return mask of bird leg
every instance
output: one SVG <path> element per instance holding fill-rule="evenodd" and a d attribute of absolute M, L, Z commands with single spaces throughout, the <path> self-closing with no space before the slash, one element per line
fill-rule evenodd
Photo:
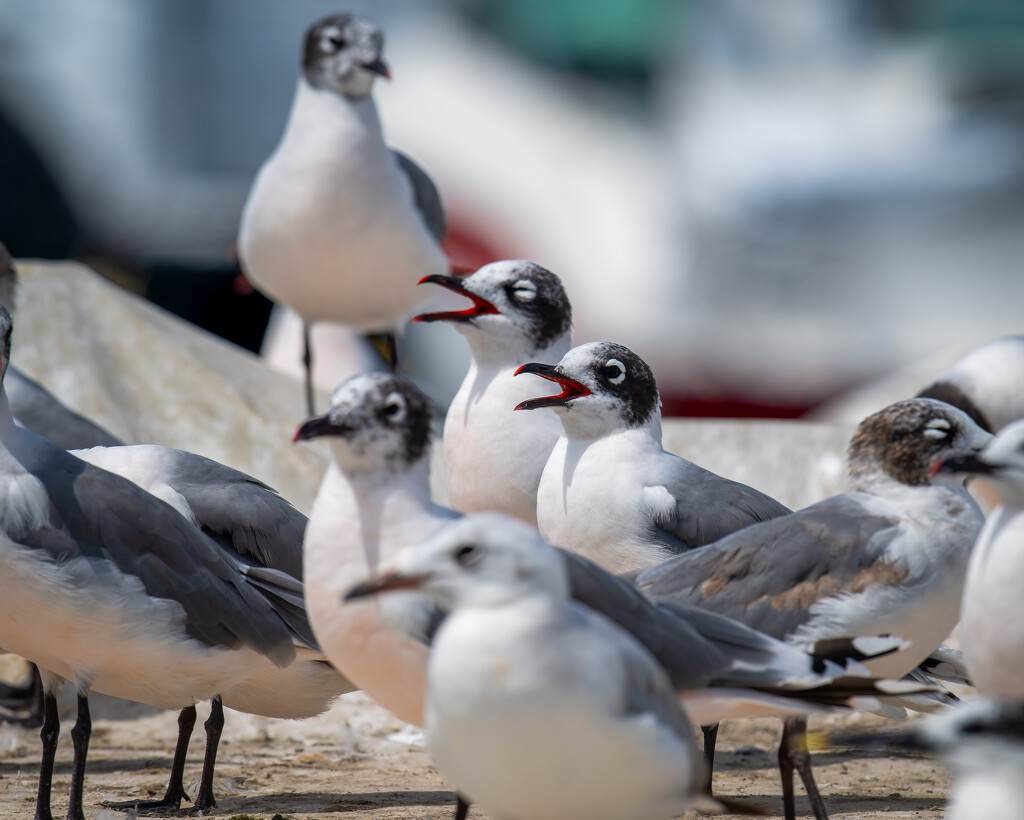
<path fill-rule="evenodd" d="M 196 796 L 193 808 L 196 813 L 204 813 L 216 805 L 213 790 L 213 778 L 217 752 L 224 723 L 222 699 L 218 696 L 212 700 L 210 714 L 204 725 L 207 736 L 207 743 L 199 791 Z"/>
<path fill-rule="evenodd" d="M 307 406 L 307 410 L 310 417 L 315 416 L 314 401 L 314 394 L 312 370 L 312 363 L 311 340 L 310 335 L 311 331 L 310 324 L 303 322 L 303 335 L 304 345 L 303 362 L 305 370 L 305 386 Z"/>
<path fill-rule="evenodd" d="M 43 697 L 43 721 L 40 733 L 42 744 L 42 754 L 36 805 L 35 820 L 53 820 L 51 810 L 51 795 L 53 771 L 59 733 L 60 722 L 55 693 L 51 691 L 45 691 Z"/>
<path fill-rule="evenodd" d="M 815 820 L 828 820 L 827 811 L 813 777 L 811 761 L 806 742 L 807 719 L 804 715 L 785 719 L 778 755 L 782 785 L 784 813 L 785 820 L 795 820 L 795 802 L 793 784 L 793 772 L 798 772 L 804 785 Z"/>
<path fill-rule="evenodd" d="M 85 820 L 82 803 L 83 797 L 86 760 L 92 727 L 87 692 L 80 691 L 77 693 L 78 703 L 77 720 L 71 732 L 74 754 L 67 820 Z"/>
<path fill-rule="evenodd" d="M 384 360 L 387 365 L 390 372 L 393 373 L 397 372 L 398 364 L 398 359 L 397 338 L 395 333 L 391 331 L 385 331 L 383 332 L 367 334 L 366 337 L 377 352 Z"/>
<path fill-rule="evenodd" d="M 455 813 L 455 820 L 467 820 L 470 804 L 462 796 L 457 794 L 457 801 Z"/>
<path fill-rule="evenodd" d="M 183 775 L 189 743 L 196 720 L 196 706 L 190 706 L 181 710 L 178 721 L 178 736 L 167 788 L 163 799 L 146 801 L 134 800 L 103 803 L 105 808 L 116 810 L 136 810 L 140 812 L 153 812 L 160 813 L 180 810 L 181 800 L 191 801 L 183 786 Z"/>
<path fill-rule="evenodd" d="M 708 795 L 713 794 L 712 785 L 712 778 L 717 737 L 719 724 L 701 725 L 704 741 L 703 748 L 704 760 L 706 772 L 706 791 Z"/>

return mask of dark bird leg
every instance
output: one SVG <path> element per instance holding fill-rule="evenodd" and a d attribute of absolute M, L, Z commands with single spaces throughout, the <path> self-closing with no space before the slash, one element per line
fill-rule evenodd
<path fill-rule="evenodd" d="M 167 788 L 163 799 L 146 801 L 134 800 L 115 802 L 105 802 L 103 807 L 115 810 L 136 810 L 140 812 L 150 812 L 175 811 L 180 809 L 182 799 L 190 801 L 183 784 L 183 775 L 189 743 L 196 720 L 196 706 L 190 706 L 181 710 L 178 721 L 178 736 Z"/>
<path fill-rule="evenodd" d="M 312 370 L 312 355 L 311 348 L 310 325 L 304 321 L 303 326 L 303 335 L 304 345 L 303 362 L 305 370 L 305 385 L 308 416 L 315 416 L 314 401 L 314 394 Z"/>
<path fill-rule="evenodd" d="M 53 820 L 51 810 L 51 800 L 52 778 L 60 724 L 55 691 L 45 691 L 43 697 L 43 722 L 40 734 L 42 745 L 42 754 L 36 803 L 35 820 Z"/>
<path fill-rule="evenodd" d="M 462 796 L 457 794 L 457 801 L 455 813 L 455 820 L 467 820 L 470 804 Z"/>
<path fill-rule="evenodd" d="M 709 795 L 713 794 L 712 785 L 712 778 L 717 738 L 719 723 L 700 726 L 703 734 L 703 752 L 706 771 L 706 791 Z"/>
<path fill-rule="evenodd" d="M 85 820 L 83 808 L 83 800 L 85 769 L 87 753 L 92 729 L 88 697 L 86 692 L 78 691 L 78 702 L 77 720 L 71 732 L 74 753 L 68 813 L 67 820 Z"/>
<path fill-rule="evenodd" d="M 207 742 L 200 787 L 195 800 L 193 808 L 195 812 L 206 812 L 216 805 L 213 792 L 213 778 L 217 752 L 224 723 L 222 699 L 218 696 L 212 700 L 210 715 L 204 725 L 207 736 Z"/>
<path fill-rule="evenodd" d="M 827 812 L 822 798 L 814 780 L 811 763 L 806 741 L 807 720 L 805 716 L 785 718 L 778 755 L 783 794 L 784 816 L 787 820 L 795 820 L 795 802 L 793 784 L 793 772 L 798 772 L 804 785 L 815 820 L 828 820 Z"/>

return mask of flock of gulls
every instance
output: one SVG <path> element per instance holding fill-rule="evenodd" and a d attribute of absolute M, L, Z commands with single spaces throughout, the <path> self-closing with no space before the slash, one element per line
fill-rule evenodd
<path fill-rule="evenodd" d="M 496 820 L 669 818 L 689 809 L 766 813 L 713 793 L 711 774 L 718 721 L 770 714 L 785 720 L 779 752 L 784 815 L 794 819 L 794 775 L 799 774 L 816 820 L 828 815 L 813 778 L 806 734 L 807 714 L 857 709 L 899 718 L 909 711 L 938 712 L 883 742 L 936 749 L 955 766 L 950 818 L 1024 818 L 1020 767 L 1024 736 L 1024 594 L 1024 420 L 1024 336 L 1000 340 L 920 391 L 863 419 L 848 445 L 848 490 L 795 512 L 758 490 L 714 474 L 663 449 L 659 391 L 641 356 L 612 341 L 573 346 L 571 304 L 558 276 L 532 261 L 501 261 L 455 276 L 439 244 L 445 220 L 436 188 L 414 162 L 386 147 L 370 91 L 377 76 L 389 76 L 377 25 L 344 13 L 315 23 L 306 34 L 297 93 L 282 141 L 259 173 L 244 212 L 238 241 L 243 268 L 256 287 L 299 312 L 305 323 L 335 321 L 384 338 L 393 362 L 395 333 L 434 285 L 465 298 L 463 309 L 422 314 L 415 321 L 449 323 L 467 339 L 473 361 L 444 421 L 443 452 L 450 509 L 432 501 L 427 466 L 434 422 L 432 401 L 395 369 L 357 375 L 335 389 L 326 415 L 309 414 L 294 439 L 326 443 L 331 459 L 308 521 L 272 488 L 227 466 L 187 452 L 151 445 L 125 445 L 69 409 L 12 365 L 13 264 L 0 258 L 0 493 L 0 646 L 37 664 L 42 688 L 42 755 L 35 820 L 51 820 L 51 781 L 59 731 L 56 691 L 69 682 L 79 696 L 68 820 L 81 820 L 91 690 L 180 711 L 178 741 L 164 798 L 112 805 L 141 812 L 177 810 L 188 799 L 181 779 L 198 701 L 212 701 L 202 779 L 192 807 L 204 813 L 214 807 L 213 779 L 224 706 L 264 716 L 298 718 L 320 714 L 340 695 L 359 688 L 402 720 L 422 727 L 437 768 L 458 793 L 457 818 L 476 804 Z M 998 504 L 986 517 L 965 484 L 980 474 L 998 491 Z M 981 696 L 964 703 L 942 682 L 972 683 Z M 942 645 L 959 622 L 963 653 Z"/>

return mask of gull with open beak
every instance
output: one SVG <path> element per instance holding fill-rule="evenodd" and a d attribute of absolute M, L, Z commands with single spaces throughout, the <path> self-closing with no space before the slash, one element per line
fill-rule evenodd
<path fill-rule="evenodd" d="M 561 423 L 551 414 L 513 414 L 513 408 L 532 394 L 527 380 L 513 378 L 518 367 L 530 361 L 559 359 L 571 346 L 571 306 L 559 278 L 541 265 L 521 260 L 507 260 L 486 265 L 468 277 L 433 275 L 421 279 L 471 299 L 469 308 L 419 315 L 413 321 L 449 323 L 467 339 L 471 354 L 470 367 L 446 414 L 443 439 L 443 458 L 449 504 L 461 512 L 501 511 L 535 525 L 537 520 L 537 491 L 544 465 L 561 432 Z"/>

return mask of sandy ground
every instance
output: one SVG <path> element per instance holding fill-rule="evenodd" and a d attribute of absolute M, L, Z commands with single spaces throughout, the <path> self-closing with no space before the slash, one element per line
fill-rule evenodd
<path fill-rule="evenodd" d="M 215 815 L 223 817 L 285 818 L 451 818 L 454 795 L 433 766 L 417 732 L 403 725 L 359 693 L 342 697 L 328 713 L 308 721 L 275 721 L 226 711 L 226 725 L 218 759 Z M 891 757 L 883 751 L 833 751 L 815 754 L 815 774 L 833 818 L 941 818 L 948 782 L 944 768 L 927 758 Z M 114 820 L 124 816 L 102 808 L 102 800 L 158 797 L 163 794 L 176 735 L 176 715 L 139 708 L 135 719 L 96 719 L 87 768 L 85 808 L 87 818 Z M 715 788 L 718 793 L 746 800 L 780 817 L 781 801 L 774 751 L 781 723 L 770 718 L 727 723 L 720 732 Z M 0 730 L 0 820 L 20 820 L 33 814 L 39 755 L 38 731 L 5 724 Z M 74 717 L 69 714 L 63 724 L 54 780 L 54 816 L 63 816 L 67 808 L 71 754 L 69 733 Z M 894 725 L 875 717 L 835 715 L 812 717 L 812 728 L 836 729 Z M 198 787 L 204 740 L 198 723 L 185 776 L 186 788 L 193 795 Z M 807 804 L 798 786 L 798 812 L 807 817 Z M 111 710 L 99 702 L 93 709 L 97 716 Z M 479 820 L 487 815 L 474 809 L 469 816 Z"/>

